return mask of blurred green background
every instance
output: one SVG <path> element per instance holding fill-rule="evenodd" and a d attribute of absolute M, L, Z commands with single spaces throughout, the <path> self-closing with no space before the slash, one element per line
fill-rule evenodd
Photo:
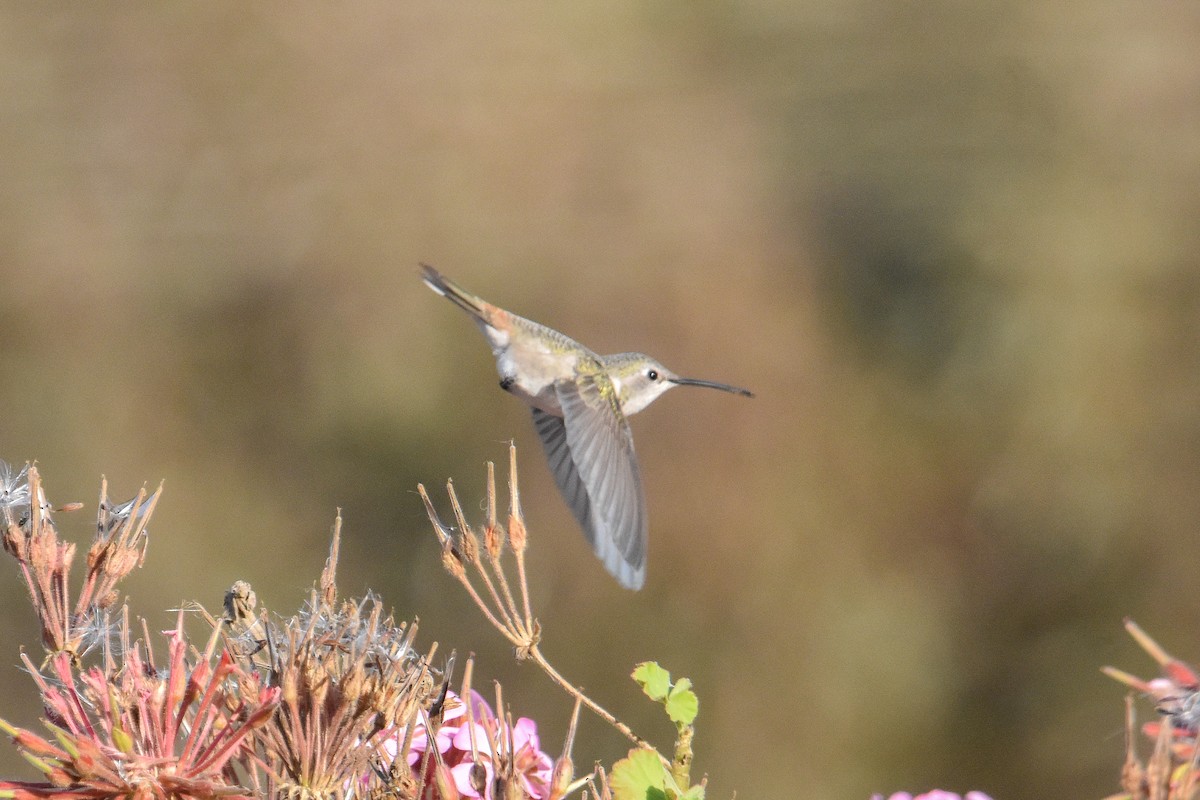
<path fill-rule="evenodd" d="M 1122 689 L 1097 671 L 1107 662 L 1144 674 L 1153 666 L 1120 629 L 1128 613 L 1181 657 L 1198 657 L 1195 529 L 1200 517 L 1200 7 L 1193 3 L 617 2 L 602 3 L 4 4 L 0 24 L 0 458 L 39 461 L 53 502 L 88 501 L 88 511 L 60 519 L 65 532 L 86 541 L 102 472 L 120 500 L 165 478 L 146 568 L 125 583 L 136 610 L 162 629 L 184 599 L 218 607 L 225 587 L 246 578 L 270 608 L 290 613 L 319 574 L 336 507 L 345 510 L 342 592 L 378 591 L 401 617 L 421 616 L 421 641 L 478 653 L 477 679 L 499 678 L 515 711 L 538 718 L 547 750 L 558 753 L 570 705 L 533 667 L 521 667 L 445 573 L 414 488 L 453 479 L 477 519 L 487 459 L 503 462 L 516 439 L 532 542 L 532 589 L 550 660 L 641 733 L 668 747 L 671 731 L 626 675 L 647 657 L 695 681 L 701 700 L 695 773 L 709 772 L 711 797 L 864 798 L 877 789 L 980 788 L 999 798 L 1096 797 L 1115 791 L 1122 755 Z M 429 261 L 476 293 L 604 351 L 646 350 L 680 373 L 750 386 L 757 400 L 680 389 L 633 420 L 653 523 L 647 588 L 625 593 L 592 557 L 550 479 L 524 406 L 500 392 L 487 346 L 465 317 L 420 284 L 417 262 Z M 39 713 L 16 653 L 39 643 L 14 564 L 0 565 L 4 717 L 32 725 Z M 624 741 L 589 717 L 574 754 L 579 765 L 620 756 Z M 0 749 L 1 772 L 33 777 L 10 749 Z"/>

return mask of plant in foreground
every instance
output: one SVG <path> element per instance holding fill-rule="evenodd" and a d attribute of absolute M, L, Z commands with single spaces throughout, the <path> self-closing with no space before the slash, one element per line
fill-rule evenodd
<path fill-rule="evenodd" d="M 1163 722 L 1149 722 L 1142 726 L 1143 733 L 1154 741 L 1152 755 L 1143 763 L 1138 754 L 1134 702 L 1133 694 L 1126 697 L 1126 755 L 1121 775 L 1122 792 L 1111 799 L 1148 800 L 1155 797 L 1164 800 L 1194 800 L 1200 796 L 1200 750 L 1197 746 L 1197 737 L 1200 732 L 1200 677 L 1190 666 L 1170 655 L 1135 623 L 1127 619 L 1124 626 L 1138 644 L 1158 663 L 1162 675 L 1147 681 L 1113 667 L 1104 667 L 1102 672 L 1154 700 Z"/>
<path fill-rule="evenodd" d="M 694 786 L 690 785 L 693 725 L 699 704 L 687 678 L 671 685 L 668 673 L 651 662 L 639 666 L 633 676 L 651 699 L 662 703 L 677 729 L 673 760 L 666 758 L 626 725 L 566 680 L 546 659 L 540 649 L 542 628 L 532 613 L 526 577 L 525 556 L 528 540 L 518 489 L 515 446 L 510 445 L 509 509 L 505 525 L 498 520 L 494 464 L 487 464 L 486 519 L 479 533 L 467 522 L 451 481 L 446 485 L 456 525 L 452 528 L 441 521 L 423 485 L 417 487 L 442 548 L 443 566 L 464 588 L 489 622 L 512 644 L 518 661 L 531 660 L 580 705 L 586 707 L 621 733 L 635 745 L 626 758 L 614 764 L 611 779 L 601 767 L 596 769 L 593 796 L 616 800 L 645 800 L 649 798 L 703 800 L 707 779 Z M 553 786 L 565 792 L 580 782 L 571 783 L 569 737 L 564 759 L 556 766 Z M 510 580 L 502 564 L 507 550 L 516 565 L 516 580 Z M 514 583 L 519 593 L 519 604 L 513 591 Z"/>
<path fill-rule="evenodd" d="M 0 798 L 70 800 L 240 797 L 330 800 L 350 797 L 449 800 L 465 797 L 558 800 L 581 790 L 595 800 L 702 799 L 705 784 L 689 785 L 692 726 L 698 704 L 686 678 L 675 682 L 655 664 L 640 665 L 634 676 L 676 723 L 675 759 L 669 761 L 559 675 L 539 652 L 540 628 L 531 613 L 523 563 L 527 539 L 517 491 L 514 448 L 508 525 L 496 524 L 494 469 L 489 463 L 489 517 L 482 552 L 451 491 L 459 532 L 441 526 L 422 487 L 421 491 L 443 544 L 443 561 L 524 659 L 532 659 L 575 699 L 563 753 L 554 760 L 542 750 L 535 723 L 508 710 L 498 683 L 491 707 L 471 686 L 474 660 L 468 658 L 458 692 L 450 690 L 454 654 L 438 667 L 436 641 L 424 653 L 415 647 L 417 624 L 395 621 L 377 598 L 339 599 L 335 582 L 342 520 L 334 521 L 329 558 L 306 604 L 289 618 L 258 609 L 253 588 L 240 580 L 225 594 L 223 614 L 215 616 L 196 603 L 178 612 L 173 628 L 154 636 L 145 620 L 132 621 L 127 604 L 117 605 L 119 581 L 145 561 L 146 529 L 163 488 L 120 504 L 110 502 L 102 483 L 96 526 L 76 601 L 70 604 L 74 545 L 61 539 L 53 514 L 79 507 L 77 503 L 55 510 L 48 501 L 36 468 L 14 471 L 0 461 L 0 518 L 5 550 L 16 559 L 40 625 L 46 656 L 40 667 L 21 654 L 45 706 L 44 735 L 0 720 L 0 728 L 41 776 L 39 780 L 0 780 Z M 579 711 L 584 705 L 604 717 L 637 746 L 608 773 L 602 767 L 576 780 L 571 755 Z M 506 543 L 517 558 L 521 603 L 518 607 L 500 563 Z M 466 567 L 478 571 L 491 606 L 476 589 Z M 197 646 L 186 628 L 205 628 Z"/>

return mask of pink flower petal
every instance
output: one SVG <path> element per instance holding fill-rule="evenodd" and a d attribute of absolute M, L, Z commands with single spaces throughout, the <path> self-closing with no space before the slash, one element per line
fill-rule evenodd
<path fill-rule="evenodd" d="M 537 726 L 535 722 L 528 718 L 520 717 L 513 727 L 513 734 L 514 750 L 518 750 L 527 743 L 535 750 L 540 750 L 539 738 L 537 732 Z"/>
<path fill-rule="evenodd" d="M 473 726 L 463 725 L 456 732 L 453 739 L 453 745 L 457 749 L 468 753 L 472 752 L 472 729 L 474 733 L 474 751 L 481 755 L 490 757 L 492 752 L 490 743 L 490 739 L 486 730 L 482 725 L 476 722 Z"/>

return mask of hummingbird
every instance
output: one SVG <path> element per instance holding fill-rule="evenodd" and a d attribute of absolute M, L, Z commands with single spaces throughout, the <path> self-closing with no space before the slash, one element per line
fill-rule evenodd
<path fill-rule="evenodd" d="M 431 288 L 471 315 L 486 337 L 496 359 L 501 388 L 521 399 L 532 408 L 533 421 L 558 487 L 575 516 L 595 554 L 624 588 L 641 589 L 645 580 L 648 527 L 645 497 L 628 419 L 674 386 L 701 386 L 750 397 L 754 393 L 735 386 L 676 375 L 654 359 L 639 352 L 601 356 L 558 331 L 512 313 L 469 293 L 428 265 L 421 264 L 423 281 Z"/>

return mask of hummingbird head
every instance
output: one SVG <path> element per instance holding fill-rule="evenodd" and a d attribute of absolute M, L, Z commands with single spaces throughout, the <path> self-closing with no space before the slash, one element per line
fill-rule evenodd
<path fill-rule="evenodd" d="M 646 407 L 664 393 L 675 386 L 688 385 L 712 388 L 749 397 L 754 395 L 748 390 L 716 382 L 682 377 L 670 371 L 654 359 L 642 353 L 625 353 L 606 357 L 604 361 L 620 402 L 622 411 L 627 416 L 634 414 Z"/>

